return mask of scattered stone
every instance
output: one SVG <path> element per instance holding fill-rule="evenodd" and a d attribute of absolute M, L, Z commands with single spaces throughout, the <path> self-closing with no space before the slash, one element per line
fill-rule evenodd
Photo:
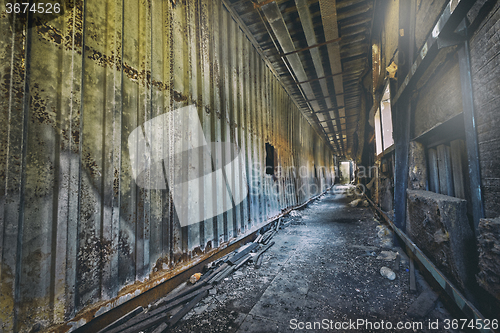
<path fill-rule="evenodd" d="M 397 252 L 389 251 L 381 251 L 379 255 L 378 255 L 376 259 L 381 260 L 391 261 L 395 259 L 396 259 L 398 253 Z"/>
<path fill-rule="evenodd" d="M 217 294 L 217 289 L 215 288 L 213 288 L 209 290 L 209 295 L 210 295 L 212 296 Z"/>
<path fill-rule="evenodd" d="M 377 234 L 381 241 L 383 247 L 387 247 L 390 248 L 392 247 L 393 233 L 390 229 L 383 225 L 379 225 L 375 228 L 377 228 L 378 232 Z"/>
<path fill-rule="evenodd" d="M 380 270 L 380 274 L 390 280 L 394 280 L 396 278 L 396 274 L 390 268 L 383 266 Z"/>
<path fill-rule="evenodd" d="M 226 300 L 227 296 L 228 295 L 220 295 L 215 297 L 217 300 L 218 301 L 221 303 L 222 303 Z"/>
<path fill-rule="evenodd" d="M 209 306 L 209 304 L 204 304 L 206 305 L 199 306 L 193 309 L 194 313 L 198 315 L 204 312 Z"/>
<path fill-rule="evenodd" d="M 352 207 L 357 207 L 358 205 L 362 200 L 360 199 L 356 199 L 352 201 L 348 204 Z"/>

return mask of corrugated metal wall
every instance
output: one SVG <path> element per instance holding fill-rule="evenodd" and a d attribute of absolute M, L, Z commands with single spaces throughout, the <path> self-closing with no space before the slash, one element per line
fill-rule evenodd
<path fill-rule="evenodd" d="M 54 18 L 37 13 L 31 17 L 32 28 L 27 29 L 25 17 L 5 13 L 6 0 L 0 0 L 0 200 L 1 295 L 0 318 L 2 332 L 26 331 L 70 320 L 90 305 L 143 291 L 138 286 L 188 264 L 200 256 L 264 223 L 285 208 L 302 202 L 316 193 L 313 184 L 324 187 L 333 181 L 328 171 L 333 161 L 331 152 L 306 120 L 219 0 L 168 1 L 164 0 L 139 1 L 119 0 L 70 2 L 64 5 L 64 14 Z M 232 142 L 239 146 L 245 161 L 246 178 L 231 187 L 243 192 L 248 186 L 249 196 L 227 213 L 181 228 L 169 190 L 139 187 L 134 181 L 128 143 L 131 132 L 157 116 L 189 105 L 195 105 L 206 142 Z M 184 194 L 191 204 L 189 214 L 201 216 L 208 206 L 227 205 L 220 193 L 210 196 L 199 194 L 221 188 L 215 185 L 225 180 L 215 175 L 199 183 L 199 191 Z M 265 165 L 265 142 L 275 146 L 278 164 L 285 169 L 276 179 L 257 170 L 254 163 Z M 213 163 L 206 159 L 172 158 L 178 172 L 189 173 L 191 163 Z M 278 197 L 265 192 L 277 183 L 280 189 Z M 211 154 L 219 159 L 230 152 L 220 149 Z M 188 133 L 192 124 L 179 124 Z M 164 145 L 174 145 L 175 138 L 169 138 Z"/>

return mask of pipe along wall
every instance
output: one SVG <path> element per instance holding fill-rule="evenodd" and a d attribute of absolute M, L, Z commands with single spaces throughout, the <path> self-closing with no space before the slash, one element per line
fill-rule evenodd
<path fill-rule="evenodd" d="M 333 156 L 327 145 L 314 130 L 219 0 L 159 1 L 67 1 L 57 15 L 32 14 L 0 15 L 0 204 L 1 293 L 0 326 L 3 332 L 39 330 L 70 321 L 62 330 L 79 325 L 163 281 L 260 226 L 287 207 L 300 204 L 332 184 Z M 280 168 L 273 174 L 266 174 L 266 142 L 274 148 L 273 165 Z M 6 0 L 0 0 L 0 8 L 5 9 Z"/>

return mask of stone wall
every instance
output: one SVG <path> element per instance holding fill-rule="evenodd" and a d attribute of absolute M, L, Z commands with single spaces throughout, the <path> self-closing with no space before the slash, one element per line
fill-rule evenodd
<path fill-rule="evenodd" d="M 476 280 L 482 287 L 500 301 L 500 218 L 496 218 L 494 219 L 481 219 L 479 224 L 478 231 L 479 272 L 476 276 Z"/>
<path fill-rule="evenodd" d="M 407 205 L 407 217 L 406 232 L 413 241 L 446 276 L 463 291 L 472 280 L 475 269 L 474 258 L 476 253 L 473 233 L 466 215 L 466 200 L 422 190 L 408 190 Z"/>

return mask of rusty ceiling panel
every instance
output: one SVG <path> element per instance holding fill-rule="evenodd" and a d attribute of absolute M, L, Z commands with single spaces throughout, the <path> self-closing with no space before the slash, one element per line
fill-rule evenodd
<path fill-rule="evenodd" d="M 293 0 L 261 1 L 262 5 L 254 6 L 252 1 L 236 0 L 230 5 L 255 38 L 292 95 L 305 112 L 327 110 L 334 105 L 344 106 L 344 99 L 355 100 L 361 97 L 360 78 L 366 73 L 370 51 L 369 43 L 374 4 L 372 0 L 347 0 L 339 1 L 331 0 L 299 1 Z M 356 122 L 342 126 L 335 119 L 342 119 L 346 111 L 343 107 L 329 113 L 318 113 L 317 121 L 328 132 L 338 132 L 338 137 L 343 139 L 336 140 L 337 136 L 327 135 L 338 155 L 348 155 L 353 139 L 351 132 L 357 127 Z M 291 75 L 286 62 L 279 57 L 285 52 L 279 40 L 282 35 L 287 37 L 287 51 L 297 55 L 293 61 L 295 67 L 302 67 L 304 71 L 299 70 L 301 78 L 305 75 L 307 79 L 301 81 L 310 83 L 313 94 L 303 94 L 298 86 L 294 69 Z M 312 48 L 310 46 L 327 42 L 340 38 L 339 43 L 330 43 Z M 345 107 L 353 107 L 360 113 L 361 103 L 354 103 Z M 280 31 L 272 27 L 276 23 L 275 18 L 279 16 Z M 265 12 L 272 6 L 274 13 L 267 16 Z M 323 80 L 317 80 L 321 77 L 327 77 Z M 343 74 L 331 76 L 339 73 Z"/>

